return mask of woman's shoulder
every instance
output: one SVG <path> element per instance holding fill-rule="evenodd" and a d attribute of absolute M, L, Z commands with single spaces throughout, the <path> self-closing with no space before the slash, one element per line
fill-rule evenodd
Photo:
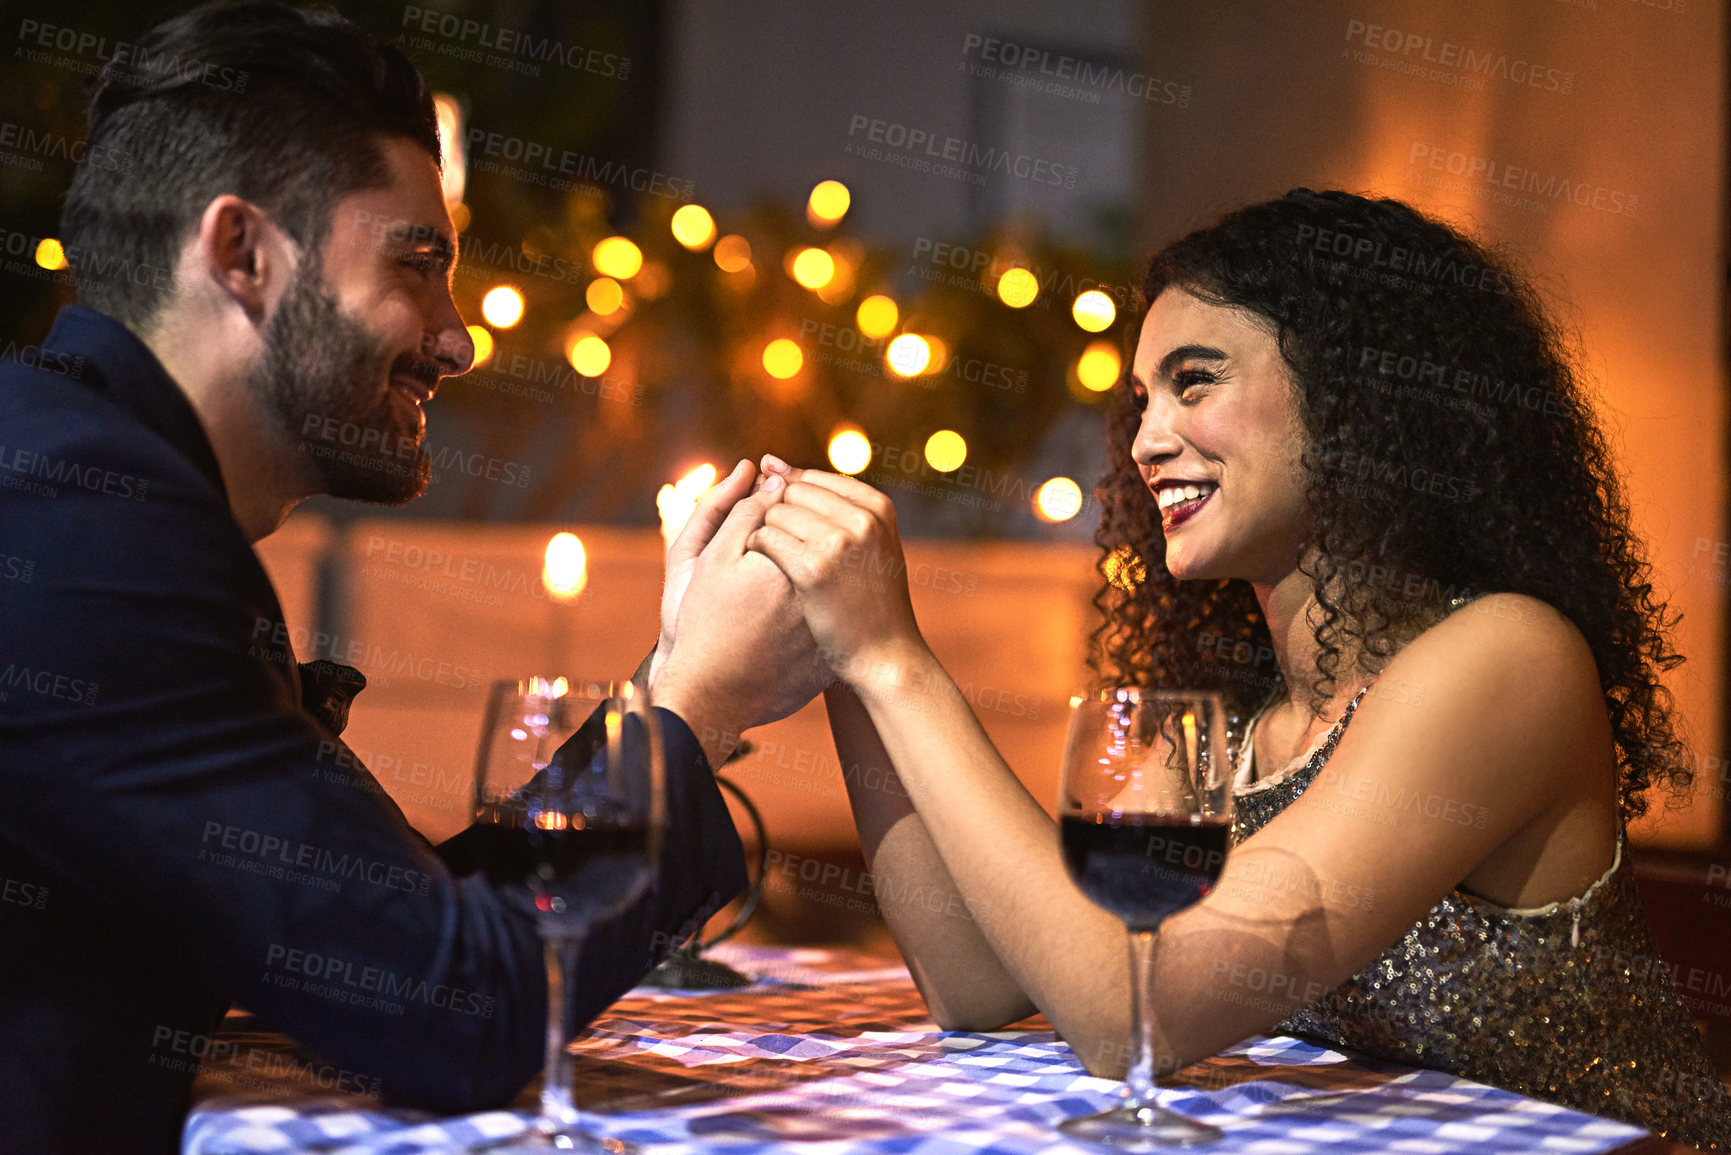
<path fill-rule="evenodd" d="M 1522 656 L 1535 660 L 1553 660 L 1575 665 L 1582 660 L 1592 663 L 1591 651 L 1583 633 L 1566 615 L 1546 601 L 1530 595 L 1510 592 L 1492 592 L 1455 598 L 1436 620 L 1401 649 L 1403 654 L 1416 647 L 1426 655 L 1466 657 L 1465 649 L 1482 650 L 1481 658 Z"/>
<path fill-rule="evenodd" d="M 1581 739 L 1597 744 L 1607 724 L 1603 689 L 1591 649 L 1582 631 L 1557 608 L 1534 596 L 1507 592 L 1491 592 L 1464 601 L 1397 651 L 1377 680 L 1379 685 L 1403 688 L 1407 698 L 1426 700 L 1433 708 L 1456 714 L 1454 724 L 1507 734 L 1512 729 L 1546 737 L 1562 753 Z"/>

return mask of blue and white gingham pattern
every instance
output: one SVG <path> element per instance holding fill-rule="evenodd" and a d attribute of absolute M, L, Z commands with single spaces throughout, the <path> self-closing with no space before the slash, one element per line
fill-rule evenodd
<path fill-rule="evenodd" d="M 821 952 L 737 948 L 726 955 L 736 967 L 770 976 L 749 990 L 685 995 L 636 991 L 578 1043 L 579 1099 L 605 1101 L 606 1110 L 585 1112 L 590 1130 L 678 1155 L 691 1151 L 746 1155 L 794 1148 L 806 1154 L 1020 1155 L 1093 1150 L 1066 1142 L 1053 1128 L 1062 1118 L 1106 1109 L 1119 1099 L 1121 1084 L 1090 1076 L 1051 1031 L 941 1032 L 932 1024 L 884 1015 L 898 1029 L 778 1030 L 787 1006 L 837 995 L 869 1021 L 875 994 L 885 1005 L 905 1008 L 913 994 L 905 970 L 837 972 Z M 1206 1090 L 1176 1086 L 1163 1092 L 1162 1105 L 1221 1127 L 1226 1138 L 1204 1149 L 1212 1155 L 1353 1155 L 1372 1153 L 1606 1152 L 1643 1137 L 1644 1131 L 1433 1071 L 1382 1064 L 1279 1036 L 1248 1040 L 1203 1067 Z M 434 1152 L 511 1135 L 528 1126 L 529 1113 L 500 1111 L 446 1119 L 369 1107 L 366 1099 L 300 1097 L 262 1105 L 201 1104 L 187 1124 L 183 1150 L 191 1155 L 300 1151 L 376 1155 Z M 583 1084 L 634 1066 L 656 1072 L 659 1082 L 636 1094 L 588 1096 Z M 766 997 L 779 1000 L 769 1014 L 741 1014 Z M 681 1094 L 706 1080 L 721 1086 L 719 1094 Z M 1206 1074 L 1217 1067 L 1233 1073 L 1215 1080 Z"/>

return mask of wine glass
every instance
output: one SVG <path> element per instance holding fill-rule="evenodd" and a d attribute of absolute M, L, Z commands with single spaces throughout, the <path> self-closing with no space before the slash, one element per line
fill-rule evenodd
<path fill-rule="evenodd" d="M 632 684 L 535 677 L 521 681 L 496 683 L 489 699 L 475 779 L 476 821 L 484 870 L 504 895 L 534 917 L 544 944 L 548 994 L 545 1062 L 537 1123 L 530 1133 L 488 1151 L 582 1150 L 619 1152 L 631 1150 L 625 1143 L 584 1133 L 572 1095 L 571 986 L 585 933 L 595 922 L 617 914 L 645 894 L 653 879 L 665 820 L 664 757 L 658 724 L 645 691 Z"/>
<path fill-rule="evenodd" d="M 1231 820 L 1231 778 L 1226 709 L 1218 693 L 1114 688 L 1073 700 L 1061 776 L 1059 811 L 1063 855 L 1071 878 L 1089 899 L 1125 921 L 1131 958 L 1131 1059 L 1123 1104 L 1100 1114 L 1066 1119 L 1058 1128 L 1070 1138 L 1128 1151 L 1153 1151 L 1219 1140 L 1221 1131 L 1158 1107 L 1151 1007 L 1154 934 L 1163 920 L 1207 895 L 1225 864 Z"/>

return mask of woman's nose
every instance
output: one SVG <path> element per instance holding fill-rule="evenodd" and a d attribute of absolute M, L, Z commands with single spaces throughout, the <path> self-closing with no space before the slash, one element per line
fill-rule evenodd
<path fill-rule="evenodd" d="M 1183 447 L 1177 429 L 1176 417 L 1166 399 L 1151 391 L 1139 428 L 1132 444 L 1132 454 L 1135 461 L 1142 466 L 1151 466 L 1177 455 Z"/>

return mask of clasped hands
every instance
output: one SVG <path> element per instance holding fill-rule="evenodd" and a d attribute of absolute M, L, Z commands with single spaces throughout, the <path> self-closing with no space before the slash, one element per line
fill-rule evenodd
<path fill-rule="evenodd" d="M 659 640 L 649 676 L 653 699 L 685 719 L 717 767 L 730 755 L 742 730 L 786 717 L 838 680 L 857 690 L 916 661 L 926 646 L 915 623 L 892 501 L 868 485 L 848 476 L 794 468 L 766 455 L 761 473 L 745 460 L 700 499 L 687 524 L 668 550 Z"/>

